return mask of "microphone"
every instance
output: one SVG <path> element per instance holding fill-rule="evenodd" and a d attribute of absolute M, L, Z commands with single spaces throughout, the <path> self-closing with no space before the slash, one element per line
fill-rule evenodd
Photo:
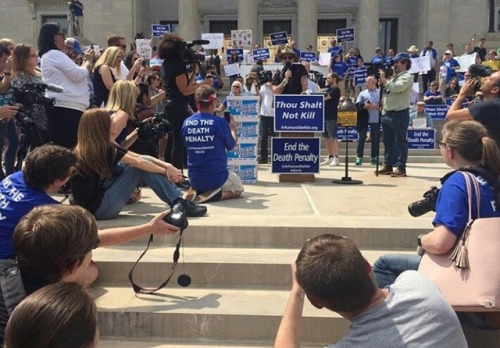
<path fill-rule="evenodd" d="M 197 40 L 187 41 L 186 44 L 189 47 L 197 45 L 206 45 L 210 43 L 210 41 L 208 40 L 203 40 L 199 39 Z"/>
<path fill-rule="evenodd" d="M 473 64 L 469 66 L 468 71 L 470 73 L 475 76 L 484 77 L 490 76 L 492 73 L 492 69 L 489 67 L 485 66 L 481 64 Z"/>
<path fill-rule="evenodd" d="M 60 86 L 53 84 L 47 84 L 45 85 L 47 90 L 50 91 L 58 93 L 60 93 L 64 91 L 64 88 Z"/>

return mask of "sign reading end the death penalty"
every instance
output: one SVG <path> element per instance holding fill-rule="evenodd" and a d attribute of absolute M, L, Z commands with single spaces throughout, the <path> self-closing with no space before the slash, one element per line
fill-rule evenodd
<path fill-rule="evenodd" d="M 324 95 L 275 95 L 275 117 L 274 130 L 277 132 L 322 132 L 324 128 Z"/>
<path fill-rule="evenodd" d="M 318 138 L 282 138 L 272 137 L 272 173 L 292 174 L 319 173 L 320 139 Z"/>

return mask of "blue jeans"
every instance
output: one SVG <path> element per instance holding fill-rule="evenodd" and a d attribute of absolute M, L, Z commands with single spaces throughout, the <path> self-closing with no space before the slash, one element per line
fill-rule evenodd
<path fill-rule="evenodd" d="M 377 259 L 373 265 L 373 272 L 377 281 L 379 288 L 384 288 L 389 285 L 393 284 L 398 276 L 405 271 L 410 270 L 417 270 L 421 259 L 421 257 L 417 255 L 393 254 L 385 255 Z"/>
<path fill-rule="evenodd" d="M 173 201 L 181 197 L 181 193 L 175 184 L 171 183 L 164 175 L 149 173 L 135 167 L 127 165 L 119 162 L 114 169 L 115 175 L 105 180 L 103 184 L 105 191 L 103 198 L 99 207 L 94 215 L 97 220 L 104 220 L 116 218 L 129 199 L 134 189 L 143 181 L 150 187 L 161 200 L 171 205 Z"/>
<path fill-rule="evenodd" d="M 261 150 L 261 155 L 260 153 L 261 160 L 267 160 L 268 156 L 268 135 L 274 136 L 273 128 L 274 118 L 275 117 L 265 116 L 261 115 L 260 120 L 260 126 L 261 134 L 260 132 L 261 140 L 261 144 L 260 142 Z"/>
<path fill-rule="evenodd" d="M 384 165 L 390 168 L 396 166 L 402 170 L 406 170 L 406 166 L 408 155 L 407 132 L 409 124 L 409 109 L 405 109 L 400 111 L 388 111 L 382 119 L 382 127 L 383 131 L 385 152 L 384 153 Z"/>
<path fill-rule="evenodd" d="M 369 123 L 371 132 L 371 159 L 376 158 L 379 150 L 379 145 L 380 129 L 378 123 Z M 363 158 L 364 152 L 364 148 L 367 131 L 367 127 L 360 127 L 358 130 L 359 136 L 357 148 L 357 157 Z"/>
<path fill-rule="evenodd" d="M 19 138 L 17 133 L 14 118 L 5 123 L 0 123 L 0 150 L 2 149 L 6 138 L 9 144 L 5 153 L 5 170 L 6 168 L 5 175 L 4 174 L 0 164 L 0 179 L 13 173 L 16 159 L 16 156 L 19 144 Z M 1 150 L 0 151 L 0 159 L 1 157 Z"/>

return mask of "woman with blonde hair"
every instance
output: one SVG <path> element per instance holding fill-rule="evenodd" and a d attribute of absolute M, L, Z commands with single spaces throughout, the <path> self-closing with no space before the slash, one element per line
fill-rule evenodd
<path fill-rule="evenodd" d="M 138 133 L 134 124 L 136 120 L 135 113 L 136 100 L 139 93 L 138 87 L 133 82 L 126 80 L 120 80 L 115 83 L 112 88 L 105 108 L 109 113 L 111 117 L 111 125 L 110 140 L 123 147 L 128 148 L 134 143 L 137 138 Z"/>
<path fill-rule="evenodd" d="M 39 84 L 43 82 L 41 72 L 38 67 L 38 61 L 36 51 L 33 46 L 26 44 L 19 44 L 15 46 L 13 53 L 12 76 L 11 86 L 15 88 L 21 88 L 27 84 Z M 29 144 L 31 149 L 41 145 L 46 142 L 48 135 L 48 128 L 46 111 L 43 105 L 35 103 L 30 107 L 28 109 L 26 104 L 24 107 L 25 111 L 35 122 L 41 135 L 41 139 L 37 139 L 33 134 L 28 135 L 33 138 L 29 140 Z"/>
<path fill-rule="evenodd" d="M 203 216 L 208 209 L 182 198 L 181 193 L 174 184 L 183 180 L 180 170 L 168 163 L 159 160 L 151 156 L 139 155 L 117 145 L 109 139 L 111 124 L 111 118 L 106 110 L 94 108 L 88 110 L 83 114 L 78 131 L 78 141 L 75 151 L 77 159 L 77 175 L 73 176 L 71 181 L 75 203 L 85 208 L 98 219 L 112 219 L 118 216 L 121 210 L 130 198 L 132 193 L 141 181 L 146 183 L 161 200 L 172 206 L 177 203 L 181 204 L 187 216 Z"/>
<path fill-rule="evenodd" d="M 94 96 L 93 104 L 100 107 L 106 104 L 110 91 L 117 79 L 113 73 L 111 68 L 115 69 L 118 76 L 120 75 L 120 69 L 121 63 L 124 57 L 123 52 L 119 47 L 113 46 L 107 48 L 99 58 L 94 65 L 93 74 Z"/>

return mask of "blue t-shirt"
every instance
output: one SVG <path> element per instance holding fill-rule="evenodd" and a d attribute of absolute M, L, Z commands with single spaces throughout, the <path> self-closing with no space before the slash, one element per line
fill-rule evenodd
<path fill-rule="evenodd" d="M 188 157 L 187 165 L 188 163 L 189 179 L 192 187 L 200 193 L 220 187 L 224 184 L 228 177 L 229 173 L 227 167 L 227 158 L 226 149 L 232 149 L 237 144 L 233 138 L 228 124 L 225 119 L 212 114 L 200 113 L 196 113 L 185 120 L 181 132 L 185 144 Z"/>
<path fill-rule="evenodd" d="M 340 76 L 339 77 L 343 78 L 346 72 L 348 67 L 346 63 L 343 61 L 337 62 L 333 61 L 332 64 L 331 68 L 333 72 Z"/>
<path fill-rule="evenodd" d="M 12 244 L 12 236 L 15 228 L 20 219 L 34 208 L 34 207 L 47 204 L 58 204 L 58 202 L 41 190 L 30 188 L 24 183 L 23 173 L 19 171 L 5 178 L 0 184 L 0 259 L 5 259 L 15 256 L 15 251 Z"/>
<path fill-rule="evenodd" d="M 436 215 L 433 221 L 433 225 L 445 225 L 450 231 L 459 238 L 463 232 L 468 221 L 468 200 L 465 179 L 460 172 L 456 172 L 447 179 L 440 190 L 436 204 Z M 494 198 L 494 190 L 482 177 L 478 176 L 480 184 L 481 199 L 480 212 L 480 218 L 496 217 L 500 217 L 500 211 L 495 211 Z M 472 219 L 477 218 L 477 205 L 474 190 L 472 186 Z"/>

